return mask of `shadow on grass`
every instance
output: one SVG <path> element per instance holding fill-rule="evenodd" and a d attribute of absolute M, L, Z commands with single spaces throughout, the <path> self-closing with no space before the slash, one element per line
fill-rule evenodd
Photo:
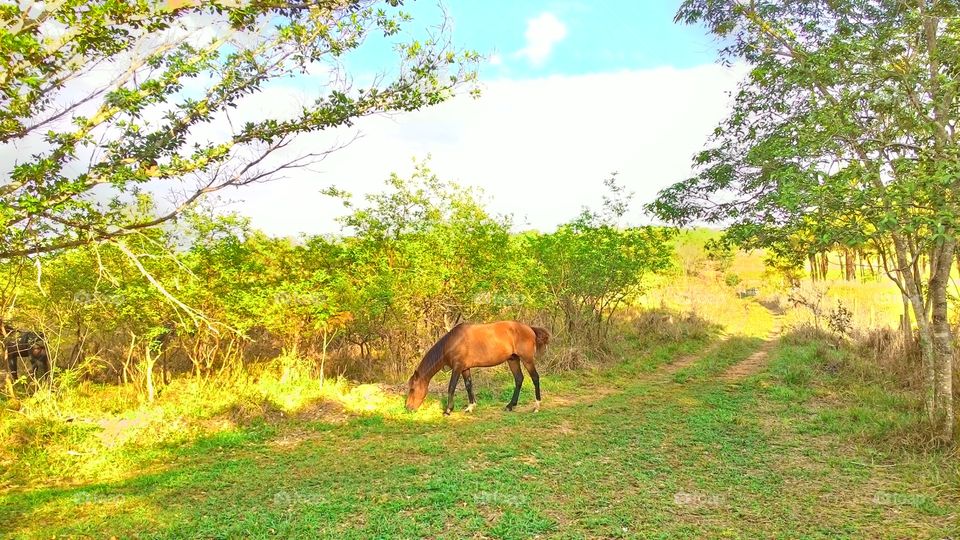
<path fill-rule="evenodd" d="M 773 298 L 760 298 L 755 300 L 761 305 L 772 313 L 777 316 L 781 316 L 786 314 L 786 308 L 780 303 L 779 299 Z"/>

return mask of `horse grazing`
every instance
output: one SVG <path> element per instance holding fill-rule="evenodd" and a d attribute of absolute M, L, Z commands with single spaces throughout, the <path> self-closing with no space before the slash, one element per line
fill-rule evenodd
<path fill-rule="evenodd" d="M 431 347 L 408 381 L 407 409 L 412 412 L 419 408 L 426 396 L 430 379 L 445 366 L 450 367 L 452 372 L 448 388 L 448 398 L 444 413 L 448 416 L 453 409 L 453 397 L 459 378 L 463 376 L 469 402 L 466 412 L 472 411 L 476 407 L 470 369 L 476 367 L 491 367 L 507 362 L 514 376 L 515 386 L 513 396 L 505 409 L 512 411 L 517 404 L 523 379 L 520 365 L 522 361 L 533 382 L 536 396 L 535 411 L 539 410 L 541 399 L 539 376 L 535 367 L 534 356 L 542 351 L 549 341 L 550 333 L 544 328 L 530 326 L 514 321 L 501 321 L 488 324 L 474 324 L 462 323 L 453 328 Z"/>
<path fill-rule="evenodd" d="M 50 368 L 46 344 L 43 334 L 38 332 L 18 330 L 7 324 L 3 324 L 0 328 L 7 359 L 8 368 L 13 381 L 17 381 L 19 377 L 18 370 L 18 359 L 22 358 L 30 360 L 30 370 L 36 380 L 49 376 Z"/>

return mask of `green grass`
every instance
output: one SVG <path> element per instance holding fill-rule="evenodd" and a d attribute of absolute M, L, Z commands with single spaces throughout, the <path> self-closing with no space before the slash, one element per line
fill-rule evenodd
<path fill-rule="evenodd" d="M 909 398 L 889 395 L 867 384 L 854 386 L 823 369 L 824 349 L 814 344 L 783 343 L 773 350 L 766 371 L 733 385 L 715 377 L 761 345 L 757 338 L 734 336 L 675 374 L 663 368 L 667 362 L 705 347 L 703 342 L 650 346 L 643 354 L 608 369 L 544 378 L 544 410 L 529 413 L 532 390 L 527 380 L 518 413 L 502 411 L 511 389 L 505 376 L 479 378 L 479 408 L 473 413 L 441 418 L 435 396 L 419 414 L 401 413 L 399 396 L 389 396 L 376 412 L 357 412 L 341 423 L 294 416 L 248 424 L 182 441 L 131 449 L 127 455 L 134 465 L 123 477 L 104 482 L 56 483 L 9 489 L 0 495 L 0 532 L 13 537 L 73 536 L 162 538 L 301 537 L 344 538 L 536 538 L 903 538 L 956 536 L 960 500 L 958 462 L 941 451 L 914 453 L 889 445 L 884 437 L 918 424 Z"/>

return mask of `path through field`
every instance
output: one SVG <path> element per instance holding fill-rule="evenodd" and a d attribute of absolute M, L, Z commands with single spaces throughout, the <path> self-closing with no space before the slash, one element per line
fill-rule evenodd
<path fill-rule="evenodd" d="M 782 315 L 775 315 L 773 327 L 771 329 L 768 336 L 764 342 L 758 349 L 745 359 L 730 366 L 720 377 L 723 381 L 730 382 L 737 382 L 760 371 L 769 360 L 769 356 L 776 344 L 782 330 Z"/>
<path fill-rule="evenodd" d="M 929 473 L 925 462 L 891 457 L 843 436 L 811 429 L 811 419 L 822 405 L 785 376 L 811 363 L 812 348 L 779 343 L 775 329 L 768 340 L 735 336 L 702 345 L 695 355 L 669 345 L 608 370 L 544 381 L 544 410 L 530 413 L 531 389 L 525 386 L 518 413 L 501 410 L 511 390 L 502 378 L 487 381 L 474 414 L 456 412 L 448 419 L 422 419 L 417 415 L 368 415 L 339 424 L 297 418 L 214 435 L 187 448 L 159 448 L 154 462 L 119 483 L 46 488 L 0 494 L 0 529 L 15 536 L 170 537 L 180 538 L 275 537 L 382 538 L 733 538 L 946 537 L 957 533 L 958 489 Z"/>

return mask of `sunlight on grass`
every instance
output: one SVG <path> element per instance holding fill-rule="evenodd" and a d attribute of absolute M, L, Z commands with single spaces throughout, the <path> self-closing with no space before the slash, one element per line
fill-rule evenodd
<path fill-rule="evenodd" d="M 143 459 L 156 452 L 156 448 L 182 445 L 199 438 L 241 429 L 253 423 L 300 416 L 316 421 L 342 423 L 353 417 L 374 416 L 405 422 L 439 422 L 443 416 L 439 401 L 429 399 L 417 413 L 406 412 L 404 395 L 397 389 L 378 384 L 353 384 L 343 379 L 328 379 L 323 385 L 310 373 L 308 360 L 283 358 L 276 362 L 282 369 L 265 368 L 257 377 L 238 378 L 227 384 L 210 384 L 198 379 L 179 379 L 164 387 L 153 403 L 144 402 L 131 386 L 101 385 L 86 383 L 57 392 L 41 389 L 16 401 L 17 412 L 0 416 L 0 487 L 44 483 L 44 479 L 55 478 L 69 483 L 123 478 L 137 471 Z"/>

